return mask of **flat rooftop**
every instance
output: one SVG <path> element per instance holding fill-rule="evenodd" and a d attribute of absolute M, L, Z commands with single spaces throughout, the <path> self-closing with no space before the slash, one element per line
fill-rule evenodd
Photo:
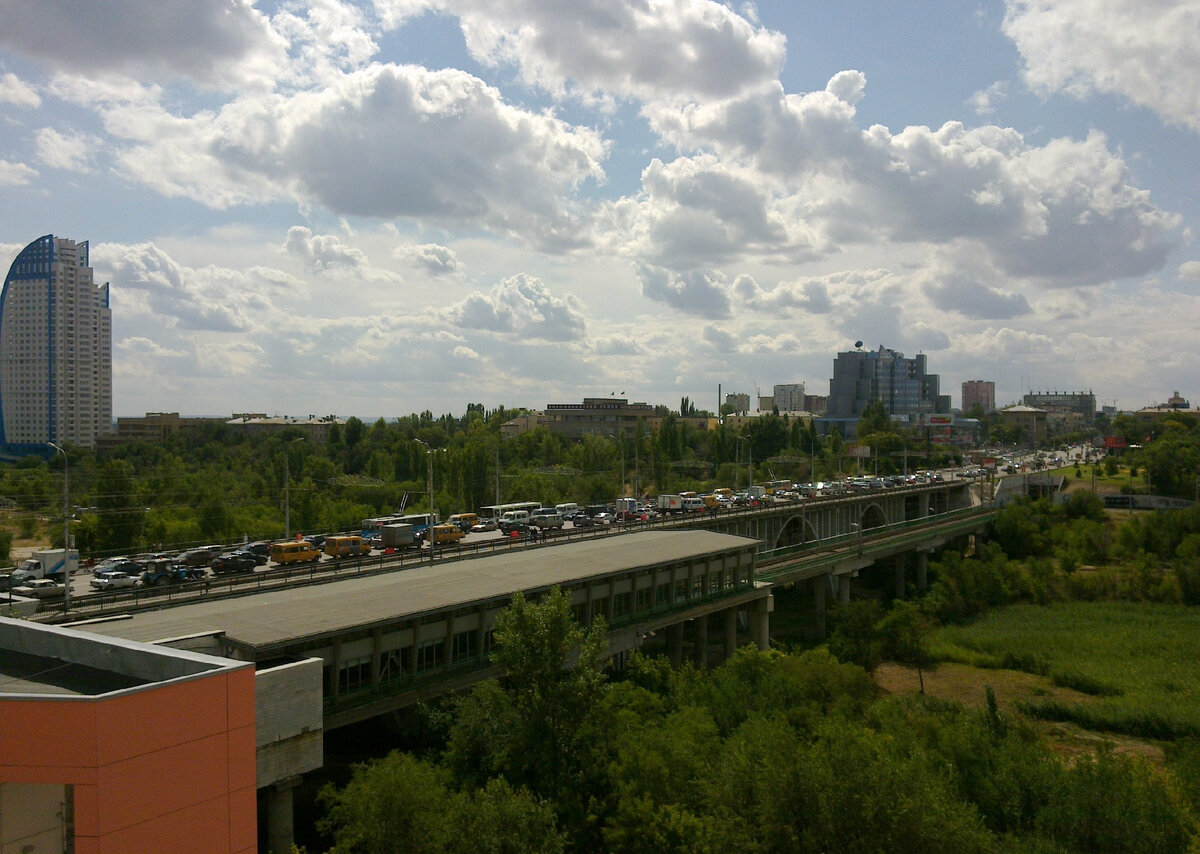
<path fill-rule="evenodd" d="M 247 665 L 216 657 L 135 642 L 119 638 L 103 638 L 68 628 L 0 617 L 0 699 L 36 696 L 72 697 L 92 697 L 138 689 L 146 685 L 196 677 L 213 672 Z"/>
<path fill-rule="evenodd" d="M 702 530 L 649 531 L 494 554 L 368 576 L 267 591 L 237 598 L 208 601 L 135 614 L 129 619 L 79 626 L 82 631 L 146 642 L 207 633 L 221 633 L 237 646 L 260 649 L 388 622 L 407 616 L 453 609 L 526 591 L 570 585 L 589 578 L 753 548 L 757 540 Z"/>

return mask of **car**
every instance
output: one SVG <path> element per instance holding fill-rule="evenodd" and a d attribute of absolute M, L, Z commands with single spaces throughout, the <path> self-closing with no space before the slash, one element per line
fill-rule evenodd
<path fill-rule="evenodd" d="M 255 556 L 247 553 L 232 552 L 214 557 L 209 564 L 214 575 L 220 575 L 245 572 L 252 572 L 259 565 Z"/>
<path fill-rule="evenodd" d="M 483 533 L 497 530 L 497 524 L 495 519 L 483 519 L 471 526 L 471 533 Z"/>
<path fill-rule="evenodd" d="M 608 527 L 615 523 L 616 520 L 614 514 L 607 512 L 602 512 L 596 514 L 591 517 L 591 524 L 595 527 Z"/>
<path fill-rule="evenodd" d="M 239 551 L 245 550 L 269 559 L 271 542 L 266 541 L 259 541 L 242 546 Z"/>
<path fill-rule="evenodd" d="M 15 595 L 29 598 L 44 599 L 65 598 L 65 586 L 49 579 L 35 579 L 14 588 L 10 591 Z"/>
<path fill-rule="evenodd" d="M 269 552 L 263 552 L 253 551 L 248 548 L 244 547 L 234 550 L 231 554 L 236 555 L 243 555 L 249 557 L 255 561 L 256 566 L 264 566 L 269 560 Z"/>
<path fill-rule="evenodd" d="M 140 572 L 134 576 L 125 571 L 110 570 L 98 577 L 93 577 L 90 582 L 90 586 L 98 590 L 129 588 L 137 586 L 140 581 Z"/>
<path fill-rule="evenodd" d="M 93 570 L 93 580 L 100 579 L 115 573 L 120 573 L 137 577 L 145 570 L 144 562 L 128 558 L 118 558 L 103 561 Z"/>
<path fill-rule="evenodd" d="M 199 567 L 208 566 L 212 560 L 220 551 L 220 547 L 210 545 L 187 550 L 174 558 L 173 563 L 178 566 L 191 567 Z"/>
<path fill-rule="evenodd" d="M 564 525 L 564 519 L 557 509 L 550 507 L 545 507 L 535 510 L 530 519 L 530 524 L 539 528 L 562 528 Z"/>

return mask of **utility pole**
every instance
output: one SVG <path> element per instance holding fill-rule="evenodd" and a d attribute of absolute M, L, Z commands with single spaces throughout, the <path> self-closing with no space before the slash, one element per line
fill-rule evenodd
<path fill-rule="evenodd" d="M 63 507 L 64 521 L 64 559 L 63 563 L 64 583 L 64 611 L 68 611 L 70 607 L 70 593 L 71 577 L 69 557 L 71 548 L 70 541 L 69 485 L 69 468 L 68 457 L 64 449 L 55 443 L 48 443 L 55 451 L 62 454 L 64 463 Z"/>
<path fill-rule="evenodd" d="M 434 561 L 434 534 L 433 529 L 435 521 L 434 506 L 433 467 L 432 446 L 420 439 L 413 439 L 427 449 L 429 504 L 429 513 L 426 539 L 431 563 Z"/>

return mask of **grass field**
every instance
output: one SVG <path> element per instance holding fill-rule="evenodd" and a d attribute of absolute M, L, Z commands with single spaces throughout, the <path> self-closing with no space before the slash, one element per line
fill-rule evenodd
<path fill-rule="evenodd" d="M 1144 603 L 1068 603 L 1049 606 L 1020 605 L 993 611 L 970 625 L 941 628 L 931 640 L 930 649 L 936 659 L 982 667 L 1018 670 L 1048 676 L 1054 684 L 1081 692 L 1085 696 L 1076 703 L 1056 698 L 1031 698 L 1020 704 L 1023 712 L 1039 718 L 1074 722 L 1085 728 L 1159 739 L 1200 737 L 1200 609 Z"/>

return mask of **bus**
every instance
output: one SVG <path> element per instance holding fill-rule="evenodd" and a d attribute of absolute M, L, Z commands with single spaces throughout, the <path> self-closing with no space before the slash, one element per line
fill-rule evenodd
<path fill-rule="evenodd" d="M 539 502 L 517 502 L 513 503 L 484 506 L 479 509 L 478 514 L 481 519 L 498 521 L 504 513 L 511 511 L 527 511 L 530 515 L 542 506 Z"/>
<path fill-rule="evenodd" d="M 439 522 L 438 514 L 420 513 L 414 514 L 394 515 L 363 519 L 361 535 L 365 541 L 380 537 L 382 528 L 387 525 L 402 524 L 412 525 L 414 535 L 419 535 L 429 527 L 431 523 L 435 525 Z"/>

